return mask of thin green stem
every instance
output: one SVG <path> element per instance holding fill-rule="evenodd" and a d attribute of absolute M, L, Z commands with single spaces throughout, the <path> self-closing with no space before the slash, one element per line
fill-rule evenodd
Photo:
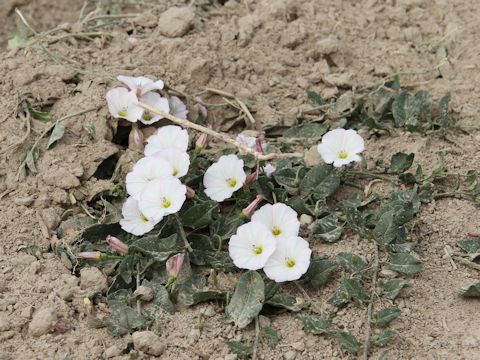
<path fill-rule="evenodd" d="M 371 326 L 374 302 L 376 291 L 376 285 L 378 273 L 379 265 L 379 253 L 378 244 L 374 242 L 374 259 L 372 281 L 372 288 L 370 296 L 370 301 L 368 306 L 367 315 L 367 330 L 364 343 L 363 350 L 363 359 L 368 360 L 368 356 L 370 340 L 371 336 Z"/>
<path fill-rule="evenodd" d="M 178 233 L 184 242 L 186 248 L 188 252 L 193 252 L 193 250 L 190 244 L 189 243 L 184 229 L 180 218 L 179 218 L 178 214 L 174 214 L 174 217 L 176 221 L 177 225 Z"/>
<path fill-rule="evenodd" d="M 255 338 L 254 345 L 253 349 L 252 360 L 256 360 L 257 358 L 257 350 L 259 338 L 260 331 L 259 324 L 258 316 L 256 316 L 255 319 Z"/>

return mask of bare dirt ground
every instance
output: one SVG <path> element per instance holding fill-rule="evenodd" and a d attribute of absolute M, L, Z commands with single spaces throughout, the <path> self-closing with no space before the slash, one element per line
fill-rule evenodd
<path fill-rule="evenodd" d="M 255 117 L 263 126 L 295 123 L 295 109 L 304 104 L 306 90 L 316 90 L 326 97 L 368 85 L 395 71 L 421 74 L 400 75 L 402 84 L 429 90 L 438 98 L 447 90 L 452 91 L 452 104 L 459 124 L 478 124 L 479 92 L 479 9 L 476 1 L 416 0 L 370 0 L 366 1 L 332 0 L 233 0 L 207 9 L 192 7 L 193 19 L 185 26 L 192 28 L 184 35 L 181 30 L 170 37 L 161 35 L 173 30 L 159 20 L 158 8 L 147 6 L 130 6 L 127 11 L 142 13 L 112 30 L 109 41 L 86 41 L 65 37 L 48 46 L 65 62 L 90 72 L 80 77 L 70 68 L 55 63 L 41 51 L 0 51 L 0 149 L 19 140 L 25 132 L 19 119 L 13 117 L 17 94 L 30 93 L 36 100 L 50 103 L 53 119 L 95 106 L 100 110 L 66 121 L 67 134 L 58 146 L 45 153 L 43 141 L 36 175 L 29 175 L 19 184 L 15 178 L 23 147 L 1 154 L 0 162 L 0 359 L 98 359 L 118 352 L 118 359 L 128 359 L 130 355 L 121 355 L 132 337 L 114 338 L 104 329 L 91 329 L 85 320 L 83 297 L 93 290 L 88 282 L 79 282 L 54 254 L 45 252 L 36 256 L 25 253 L 28 246 L 37 245 L 46 251 L 55 239 L 54 232 L 63 213 L 112 183 L 92 176 L 101 161 L 113 154 L 121 155 L 127 167 L 133 155 L 113 143 L 104 96 L 117 74 L 151 75 L 180 90 L 195 94 L 208 86 L 234 93 L 255 109 Z M 460 265 L 455 270 L 443 252 L 446 244 L 453 247 L 466 231 L 480 228 L 480 211 L 469 202 L 453 199 L 435 201 L 424 208 L 418 217 L 423 240 L 417 251 L 426 268 L 413 279 L 413 286 L 394 302 L 402 309 L 402 316 L 391 325 L 400 335 L 388 348 L 391 359 L 480 359 L 480 302 L 462 300 L 457 296 L 459 288 L 480 280 L 479 272 Z M 226 344 L 227 339 L 253 338 L 253 328 L 238 333 L 231 325 L 223 325 L 214 303 L 187 309 L 165 319 L 162 337 L 168 342 L 168 347 L 162 359 L 196 359 L 200 351 L 214 359 L 233 359 Z M 448 135 L 449 141 L 436 137 L 426 137 L 398 132 L 394 135 L 368 138 L 366 159 L 386 158 L 398 151 L 414 152 L 419 163 L 429 169 L 441 151 L 448 167 L 454 171 L 480 170 L 479 133 Z M 288 313 L 272 317 L 271 325 L 281 336 L 281 343 L 274 351 L 261 342 L 259 349 L 260 359 L 335 359 L 348 358 L 331 339 L 304 333 L 300 322 Z M 6 35 L 15 30 L 14 8 L 18 6 L 36 30 L 48 30 L 64 22 L 76 22 L 83 1 L 3 0 L 0 6 L 0 44 L 6 45 Z M 346 238 L 334 245 L 313 244 L 315 252 L 330 255 L 346 250 L 363 254 L 370 260 L 370 245 L 355 238 Z M 366 309 L 351 304 L 335 320 L 361 337 L 366 317 Z M 434 50 L 439 41 L 446 41 L 451 61 L 439 70 L 429 71 L 439 63 Z M 43 325 L 57 319 L 67 325 L 67 332 L 35 336 Z M 207 307 L 211 316 L 206 318 L 204 331 L 199 335 L 193 329 L 199 311 Z M 93 144 L 83 127 L 85 123 L 95 124 L 98 141 Z M 312 295 L 323 303 L 334 289 L 328 288 Z M 34 122 L 33 133 L 41 131 L 43 124 Z M 132 33 L 138 40 L 134 43 L 127 40 Z M 79 201 L 72 206 L 70 193 Z"/>

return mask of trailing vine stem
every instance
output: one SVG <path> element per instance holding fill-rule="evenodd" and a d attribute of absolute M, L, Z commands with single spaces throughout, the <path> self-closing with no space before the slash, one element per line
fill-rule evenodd
<path fill-rule="evenodd" d="M 257 152 L 244 144 L 226 135 L 213 130 L 185 119 L 181 119 L 163 111 L 141 102 L 139 102 L 138 105 L 152 113 L 159 115 L 175 123 L 184 127 L 193 129 L 211 136 L 231 145 L 246 153 L 253 155 L 257 161 L 266 161 L 274 159 L 291 158 L 293 157 L 300 158 L 304 157 L 303 153 L 274 153 L 264 154 Z"/>
<path fill-rule="evenodd" d="M 375 297 L 376 287 L 379 265 L 379 252 L 378 245 L 374 240 L 374 259 L 372 281 L 372 288 L 370 296 L 370 299 L 367 312 L 367 329 L 363 349 L 363 359 L 368 360 L 368 354 L 371 335 L 371 324 Z"/>

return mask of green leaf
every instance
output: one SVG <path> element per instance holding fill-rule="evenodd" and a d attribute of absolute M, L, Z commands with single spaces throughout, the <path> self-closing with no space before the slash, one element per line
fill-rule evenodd
<path fill-rule="evenodd" d="M 238 282 L 234 293 L 230 302 L 226 308 L 226 318 L 228 322 L 234 322 L 236 326 L 241 329 L 246 327 L 260 312 L 263 306 L 265 286 L 262 277 L 255 271 L 248 271 L 241 276 Z"/>
<path fill-rule="evenodd" d="M 410 281 L 402 279 L 393 279 L 386 282 L 382 285 L 383 291 L 383 296 L 387 298 L 387 299 L 394 300 L 399 294 L 401 290 L 405 287 L 410 287 L 411 285 Z"/>
<path fill-rule="evenodd" d="M 408 275 L 412 275 L 417 273 L 421 271 L 423 267 L 422 263 L 417 259 L 413 256 L 407 253 L 397 253 L 393 254 L 390 254 L 390 261 L 389 263 L 392 270 Z"/>
<path fill-rule="evenodd" d="M 33 118 L 34 118 L 43 122 L 49 122 L 51 121 L 51 117 L 49 113 L 47 112 L 43 112 L 36 109 L 28 102 L 27 103 L 27 104 L 29 111 Z"/>
<path fill-rule="evenodd" d="M 352 300 L 356 300 L 361 302 L 369 300 L 369 295 L 365 291 L 361 283 L 358 279 L 354 278 L 344 278 L 341 283 L 339 287 L 332 296 L 327 302 L 337 307 L 341 307 L 347 304 Z"/>
<path fill-rule="evenodd" d="M 134 264 L 135 264 L 134 260 L 134 256 L 129 255 L 122 259 L 120 263 L 117 271 L 118 275 L 120 275 L 126 284 L 130 284 L 135 273 Z"/>
<path fill-rule="evenodd" d="M 322 106 L 326 104 L 326 102 L 317 92 L 313 91 L 307 91 L 307 97 L 309 101 L 310 104 L 314 107 Z"/>
<path fill-rule="evenodd" d="M 39 150 L 36 146 L 29 151 L 28 152 L 25 159 L 25 163 L 28 168 L 31 172 L 31 173 L 36 174 L 38 171 L 36 167 L 36 161 L 39 157 Z"/>
<path fill-rule="evenodd" d="M 166 288 L 162 284 L 155 282 L 151 282 L 147 280 L 142 281 L 142 285 L 151 288 L 154 292 L 154 296 L 153 304 L 158 312 L 159 308 L 160 309 L 172 315 L 175 311 L 174 305 L 170 299 L 169 294 Z"/>
<path fill-rule="evenodd" d="M 343 350 L 351 354 L 355 355 L 359 354 L 362 348 L 362 346 L 360 342 L 351 334 L 347 332 L 343 331 L 338 331 L 335 333 L 335 337 Z"/>
<path fill-rule="evenodd" d="M 315 258 L 311 260 L 309 268 L 305 276 L 311 286 L 316 289 L 320 288 L 328 282 L 337 266 L 335 262 L 328 259 L 319 258 Z"/>
<path fill-rule="evenodd" d="M 287 204 L 300 214 L 314 215 L 313 214 L 313 210 L 310 205 L 307 204 L 305 200 L 301 197 L 297 196 L 292 196 L 292 197 L 288 199 Z"/>
<path fill-rule="evenodd" d="M 398 152 L 392 156 L 390 165 L 389 170 L 389 172 L 399 174 L 404 172 L 408 170 L 411 166 L 413 162 L 414 158 L 414 153 L 407 154 L 400 152 Z"/>
<path fill-rule="evenodd" d="M 390 330 L 387 330 L 382 332 L 374 334 L 372 337 L 372 341 L 376 346 L 383 347 L 391 340 L 395 338 L 398 334 L 394 331 Z"/>
<path fill-rule="evenodd" d="M 398 235 L 399 231 L 399 226 L 396 222 L 397 216 L 397 210 L 393 209 L 386 212 L 381 215 L 377 222 L 373 232 L 378 240 L 380 244 L 389 244 L 395 241 Z"/>
<path fill-rule="evenodd" d="M 85 123 L 83 126 L 83 127 L 88 134 L 90 138 L 93 142 L 95 142 L 97 141 L 96 130 L 93 124 L 89 123 Z"/>
<path fill-rule="evenodd" d="M 468 253 L 471 261 L 475 260 L 476 258 L 480 256 L 480 238 L 475 238 L 477 239 L 470 239 L 458 241 L 457 244 L 461 249 Z"/>
<path fill-rule="evenodd" d="M 464 298 L 472 298 L 470 297 L 476 298 L 480 298 L 480 282 L 469 286 L 468 288 L 464 289 L 460 292 L 460 296 Z"/>
<path fill-rule="evenodd" d="M 268 345 L 271 349 L 275 349 L 275 348 L 278 344 L 280 340 L 278 333 L 275 330 L 268 326 L 267 326 L 263 328 L 263 334 L 266 340 Z"/>
<path fill-rule="evenodd" d="M 331 320 L 320 317 L 316 315 L 305 314 L 301 314 L 297 317 L 302 321 L 304 331 L 317 335 L 329 334 L 332 323 Z"/>
<path fill-rule="evenodd" d="M 352 300 L 365 301 L 369 300 L 369 296 L 365 291 L 361 283 L 358 279 L 343 279 L 342 283 Z"/>
<path fill-rule="evenodd" d="M 300 183 L 300 192 L 305 195 L 313 194 L 316 200 L 320 200 L 325 199 L 336 191 L 340 184 L 340 177 L 338 173 L 331 165 L 325 164 L 321 164 L 310 169 L 303 178 Z"/>
<path fill-rule="evenodd" d="M 282 186 L 289 188 L 294 188 L 298 186 L 297 179 L 297 173 L 303 172 L 303 168 L 284 168 L 286 169 L 277 170 L 273 175 L 274 178 L 277 183 Z M 298 178 L 301 179 L 300 175 Z"/>
<path fill-rule="evenodd" d="M 331 243 L 338 241 L 340 238 L 344 227 L 340 225 L 338 219 L 337 215 L 334 213 L 332 213 L 316 221 L 314 225 L 313 232 L 314 236 L 317 237 L 326 242 Z"/>
<path fill-rule="evenodd" d="M 53 129 L 51 134 L 47 145 L 47 149 L 50 149 L 52 145 L 62 138 L 64 134 L 65 130 L 64 126 L 57 121 Z"/>
<path fill-rule="evenodd" d="M 191 306 L 199 303 L 217 299 L 222 299 L 226 296 L 223 292 L 211 290 L 204 290 L 205 284 L 205 279 L 202 275 L 193 276 L 181 284 L 177 285 L 178 293 L 178 302 L 186 306 Z"/>
<path fill-rule="evenodd" d="M 182 251 L 184 247 L 177 245 L 178 235 L 174 234 L 166 238 L 160 239 L 156 236 L 148 236 L 137 240 L 130 245 L 129 251 L 137 251 L 142 253 L 151 257 L 155 260 L 161 262 L 165 261 L 171 256 Z"/>
<path fill-rule="evenodd" d="M 381 328 L 385 327 L 392 321 L 398 317 L 401 313 L 401 311 L 396 307 L 389 307 L 379 311 L 374 315 L 375 325 L 376 327 L 380 327 Z"/>
<path fill-rule="evenodd" d="M 286 295 L 275 295 L 265 302 L 266 305 L 269 305 L 274 307 L 281 308 L 294 312 L 298 312 L 298 311 L 302 310 L 303 306 L 300 304 L 298 304 L 295 297 Z"/>
<path fill-rule="evenodd" d="M 449 112 L 449 103 L 451 99 L 451 97 L 450 92 L 446 92 L 439 102 L 439 109 L 440 127 L 445 128 L 451 127 L 454 123 L 454 121 L 450 115 Z"/>
<path fill-rule="evenodd" d="M 112 335 L 117 336 L 121 336 L 129 333 L 144 326 L 146 322 L 146 320 L 143 316 L 138 314 L 135 310 L 128 306 L 121 306 L 123 307 L 118 307 L 112 310 L 112 314 L 104 319 L 104 323 L 107 328 Z"/>
<path fill-rule="evenodd" d="M 323 134 L 325 134 L 329 127 L 327 123 L 306 122 L 299 125 L 294 126 L 290 128 L 284 132 L 283 136 L 289 138 L 305 138 L 320 139 Z"/>
<path fill-rule="evenodd" d="M 351 253 L 342 252 L 337 255 L 338 262 L 340 263 L 340 264 L 347 272 L 352 273 L 357 273 L 365 269 L 368 265 L 368 264 L 363 258 L 358 255 Z"/>
<path fill-rule="evenodd" d="M 229 341 L 227 344 L 231 352 L 235 354 L 241 359 L 248 359 L 252 353 L 252 346 L 248 343 L 237 341 Z"/>
<path fill-rule="evenodd" d="M 111 315 L 104 319 L 104 323 L 108 330 L 115 336 L 121 336 L 129 333 L 144 326 L 147 320 L 143 316 L 138 314 L 133 308 L 129 306 L 129 298 L 131 294 L 131 290 L 122 289 L 109 295 L 107 299 L 108 305 L 112 312 Z"/>
<path fill-rule="evenodd" d="M 103 243 L 108 235 L 117 236 L 122 230 L 118 223 L 113 223 L 111 224 L 97 224 L 90 226 L 84 230 L 81 237 L 83 241 L 87 241 L 93 243 L 101 241 Z"/>
<path fill-rule="evenodd" d="M 212 221 L 212 212 L 217 208 L 217 204 L 211 201 L 207 201 L 202 203 L 196 204 L 186 210 L 181 219 L 183 225 L 191 229 L 200 229 L 209 225 Z"/>

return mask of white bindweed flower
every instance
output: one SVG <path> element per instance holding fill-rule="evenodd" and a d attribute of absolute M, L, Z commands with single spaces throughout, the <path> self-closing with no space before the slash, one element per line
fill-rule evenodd
<path fill-rule="evenodd" d="M 225 155 L 220 157 L 218 161 L 210 166 L 205 173 L 203 181 L 205 189 L 205 194 L 212 199 L 216 201 L 221 202 L 232 196 L 234 192 L 241 188 L 247 178 L 243 168 L 244 162 L 235 155 Z"/>
<path fill-rule="evenodd" d="M 284 237 L 277 240 L 275 251 L 268 260 L 263 269 L 267 277 L 277 282 L 292 281 L 297 280 L 305 273 L 306 273 L 310 264 L 310 257 L 312 252 L 307 241 L 299 237 Z"/>
<path fill-rule="evenodd" d="M 277 203 L 273 205 L 267 204 L 263 206 L 252 215 L 252 222 L 259 222 L 266 226 L 276 238 L 297 236 L 299 231 L 300 225 L 296 211 L 290 207 L 282 203 Z"/>
<path fill-rule="evenodd" d="M 271 177 L 276 170 L 276 167 L 269 163 L 267 163 L 264 167 L 263 169 L 266 175 L 266 176 Z"/>
<path fill-rule="evenodd" d="M 132 197 L 128 197 L 123 205 L 122 210 L 122 214 L 123 218 L 119 222 L 122 229 L 129 233 L 134 234 L 132 235 L 140 236 L 152 230 L 157 223 L 157 221 L 149 219 L 143 215 L 139 208 L 139 204 L 137 200 Z"/>
<path fill-rule="evenodd" d="M 188 147 L 189 139 L 187 130 L 175 125 L 167 125 L 169 126 L 164 126 L 158 129 L 156 133 L 147 139 L 147 143 L 145 147 L 145 156 L 151 156 L 161 151 L 171 148 L 175 148 L 181 151 L 186 152 Z"/>
<path fill-rule="evenodd" d="M 146 77 L 140 76 L 142 77 L 133 77 L 121 75 L 117 77 L 117 81 L 118 80 L 126 85 L 139 97 L 140 97 L 151 91 L 156 90 L 160 90 L 164 88 L 164 83 L 162 80 L 154 81 Z"/>
<path fill-rule="evenodd" d="M 172 168 L 172 172 L 171 174 L 173 177 L 180 178 L 186 175 L 188 171 L 190 163 L 190 159 L 188 153 L 184 151 L 181 151 L 175 148 L 170 148 L 161 151 L 155 154 L 155 157 L 166 160 L 170 164 Z"/>
<path fill-rule="evenodd" d="M 170 111 L 173 116 L 183 119 L 187 119 L 188 110 L 187 110 L 186 106 L 178 97 L 174 96 L 173 95 L 170 99 L 169 103 L 170 107 Z"/>
<path fill-rule="evenodd" d="M 348 164 L 354 161 L 361 161 L 360 153 L 364 150 L 364 140 L 356 131 L 351 129 L 347 130 L 343 129 L 334 129 L 323 135 L 321 143 L 319 144 L 317 148 L 325 163 L 338 167 Z"/>
<path fill-rule="evenodd" d="M 115 88 L 108 91 L 106 95 L 107 102 L 109 111 L 111 115 L 115 118 L 122 118 L 134 123 L 142 117 L 144 110 L 138 106 L 138 99 L 134 92 L 129 91 L 125 88 Z"/>
<path fill-rule="evenodd" d="M 126 175 L 126 187 L 128 194 L 138 200 L 140 200 L 140 196 L 145 187 L 152 181 L 171 177 L 173 172 L 173 168 L 167 160 L 155 157 L 146 157 L 139 160 L 133 167 L 132 171 Z"/>
<path fill-rule="evenodd" d="M 160 221 L 164 216 L 178 212 L 181 208 L 186 198 L 186 186 L 182 184 L 179 180 L 173 177 L 157 180 L 151 182 L 146 186 L 141 194 L 139 205 L 140 209 L 144 215 L 157 221 Z"/>
<path fill-rule="evenodd" d="M 236 266 L 243 269 L 256 270 L 262 268 L 267 262 L 269 258 L 274 252 L 276 247 L 276 243 L 275 239 L 265 226 L 259 223 L 251 222 L 238 227 L 236 234 L 231 237 L 229 243 L 229 254 Z"/>
<path fill-rule="evenodd" d="M 154 108 L 158 109 L 167 113 L 169 112 L 169 106 L 168 99 L 160 96 L 157 92 L 149 92 L 141 97 L 140 101 Z M 162 116 L 151 113 L 147 110 L 145 110 L 142 117 L 140 119 L 141 122 L 148 125 L 154 123 L 162 118 Z"/>

